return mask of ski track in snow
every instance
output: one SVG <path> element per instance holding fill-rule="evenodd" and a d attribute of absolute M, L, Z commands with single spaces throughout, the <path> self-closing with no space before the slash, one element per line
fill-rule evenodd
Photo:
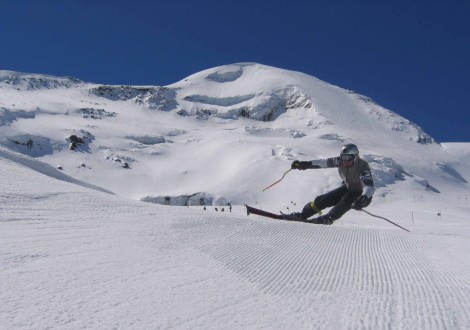
<path fill-rule="evenodd" d="M 356 228 L 338 225 L 323 226 L 272 220 L 243 215 L 242 206 L 236 206 L 233 213 L 217 213 L 196 208 L 166 207 L 130 201 L 60 181 L 15 165 L 8 161 L 1 161 L 0 168 L 6 175 L 0 176 L 0 323 L 4 329 L 76 329 L 80 328 L 109 329 L 356 329 L 464 329 L 470 327 L 470 263 L 466 256 L 470 255 L 469 237 L 405 233 L 400 230 Z"/>

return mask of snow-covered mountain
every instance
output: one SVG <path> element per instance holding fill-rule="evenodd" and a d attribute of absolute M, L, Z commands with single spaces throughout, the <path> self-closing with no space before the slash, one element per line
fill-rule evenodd
<path fill-rule="evenodd" d="M 336 170 L 291 172 L 285 180 L 274 188 L 261 193 L 263 188 L 281 177 L 295 158 L 304 160 L 336 156 L 342 144 L 352 142 L 359 146 L 362 157 L 370 162 L 378 189 L 377 198 L 409 198 L 413 194 L 469 194 L 469 144 L 438 144 L 416 124 L 360 95 L 298 72 L 287 71 L 254 63 L 240 63 L 213 68 L 197 73 L 169 86 L 112 86 L 89 83 L 73 78 L 0 71 L 0 145 L 50 164 L 69 176 L 129 198 L 165 204 L 185 204 L 190 197 L 190 204 L 235 204 L 254 203 L 287 205 L 293 201 L 304 204 L 315 195 L 340 184 Z"/>
<path fill-rule="evenodd" d="M 103 86 L 74 79 L 0 71 L 0 303 L 1 329 L 464 329 L 470 328 L 470 201 L 470 143 L 436 143 L 415 124 L 361 96 L 303 74 L 254 64 L 235 64 L 203 71 L 172 85 L 161 87 Z M 246 214 L 243 203 L 253 203 L 272 212 L 299 209 L 317 194 L 340 184 L 336 169 L 290 171 L 283 181 L 262 193 L 262 189 L 280 178 L 290 167 L 291 160 L 335 156 L 344 142 L 355 142 L 373 168 L 377 192 L 368 211 L 396 222 L 410 232 L 362 212 L 350 211 L 331 226 L 274 220 Z M 221 212 L 221 207 L 176 207 L 140 202 L 145 201 L 174 205 L 186 203 L 190 195 L 192 205 L 233 203 L 233 210 Z"/>

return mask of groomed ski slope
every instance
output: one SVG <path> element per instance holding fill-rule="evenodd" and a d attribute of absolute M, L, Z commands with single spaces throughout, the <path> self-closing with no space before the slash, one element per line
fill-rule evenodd
<path fill-rule="evenodd" d="M 168 207 L 132 201 L 81 186 L 32 170 L 31 164 L 3 153 L 0 157 L 0 256 L 0 323 L 2 329 L 317 329 L 468 329 L 470 325 L 470 242 L 467 224 L 459 234 L 447 234 L 439 225 L 411 226 L 411 234 L 385 223 L 352 213 L 352 222 L 345 218 L 331 227 L 271 220 L 245 215 L 242 206 L 235 206 L 233 213 L 182 207 Z"/>

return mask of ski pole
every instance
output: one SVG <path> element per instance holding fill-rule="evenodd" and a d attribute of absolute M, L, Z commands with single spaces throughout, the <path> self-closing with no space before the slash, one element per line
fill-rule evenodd
<path fill-rule="evenodd" d="M 373 214 L 363 209 L 359 210 L 362 211 L 374 217 L 379 218 L 385 220 L 394 225 L 408 232 L 410 232 L 410 231 L 391 221 L 383 217 L 376 215 Z"/>
<path fill-rule="evenodd" d="M 263 192 L 269 188 L 273 186 L 283 180 L 287 173 L 291 171 L 293 169 L 288 169 L 290 170 L 287 170 L 279 180 L 273 183 L 267 187 L 262 190 Z"/>

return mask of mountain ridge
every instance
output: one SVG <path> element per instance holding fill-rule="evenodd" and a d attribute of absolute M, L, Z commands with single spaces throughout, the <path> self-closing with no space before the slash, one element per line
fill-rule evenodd
<path fill-rule="evenodd" d="M 451 190 L 456 182 L 458 189 L 468 190 L 468 178 L 462 172 L 458 161 L 416 124 L 390 110 L 385 109 L 367 97 L 327 83 L 306 74 L 271 67 L 255 63 L 239 63 L 207 69 L 168 86 L 116 86 L 87 83 L 75 78 L 0 71 L 0 121 L 3 133 L 0 137 L 0 145 L 42 160 L 54 166 L 60 165 L 68 175 L 133 199 L 151 199 L 168 196 L 178 197 L 199 194 L 210 197 L 204 203 L 280 202 L 285 196 L 280 192 L 259 193 L 240 181 L 247 179 L 256 182 L 261 187 L 273 180 L 274 173 L 283 173 L 293 159 L 301 158 L 310 159 L 334 156 L 344 142 L 358 143 L 362 155 L 374 165 L 375 177 L 383 196 L 389 196 L 399 183 L 434 193 Z M 297 175 L 292 175 L 291 183 L 298 188 L 288 190 L 292 199 L 301 200 L 303 190 L 314 194 L 338 183 L 338 177 L 329 170 L 325 177 L 318 173 L 308 173 L 318 182 L 313 189 Z M 75 151 L 69 150 L 71 135 L 84 140 Z M 34 141 L 30 149 L 26 144 L 27 140 Z"/>

